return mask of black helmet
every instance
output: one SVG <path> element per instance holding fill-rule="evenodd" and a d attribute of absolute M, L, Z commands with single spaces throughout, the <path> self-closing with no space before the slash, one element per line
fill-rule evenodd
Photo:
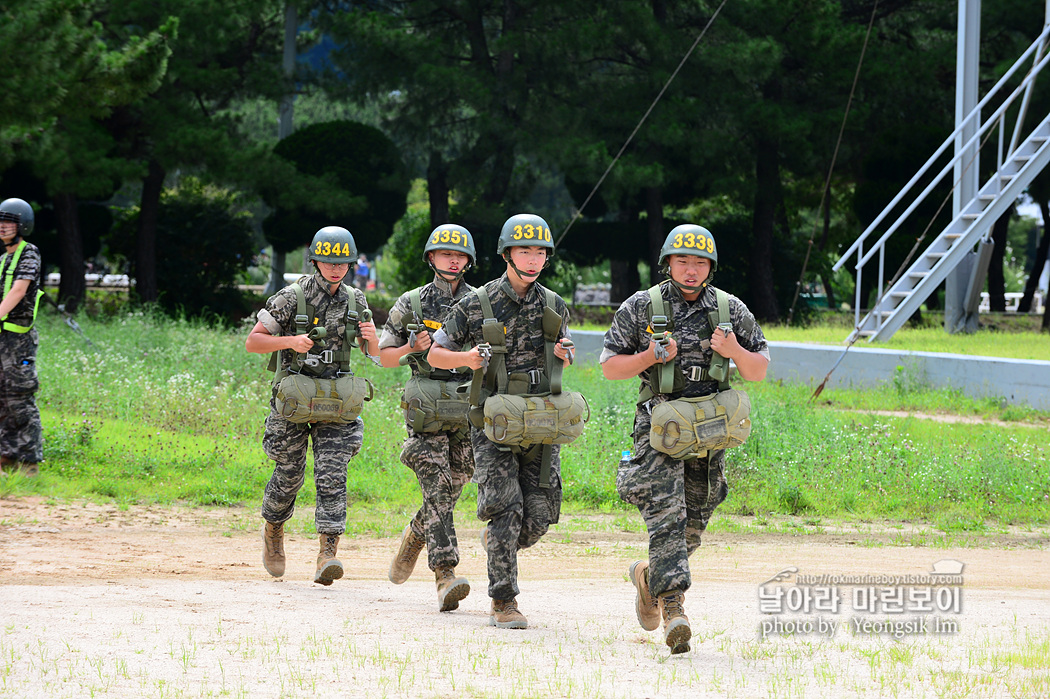
<path fill-rule="evenodd" d="M 347 229 L 337 226 L 327 226 L 317 231 L 312 241 L 308 258 L 314 261 L 322 261 L 337 264 L 345 263 L 352 264 L 356 259 L 358 254 L 355 241 L 352 235 Z"/>
<path fill-rule="evenodd" d="M 32 208 L 26 201 L 16 198 L 10 198 L 0 203 L 0 221 L 9 221 L 17 223 L 17 235 L 21 237 L 26 237 L 32 232 L 34 225 L 34 213 Z"/>

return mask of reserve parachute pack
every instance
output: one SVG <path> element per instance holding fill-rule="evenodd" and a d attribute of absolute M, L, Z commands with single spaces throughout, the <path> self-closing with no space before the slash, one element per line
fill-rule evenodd
<path fill-rule="evenodd" d="M 691 367 L 686 374 L 674 360 L 652 366 L 650 373 L 650 384 L 641 390 L 639 404 L 648 401 L 657 395 L 675 393 L 684 389 L 687 381 L 718 381 L 718 392 L 707 396 L 670 400 L 653 406 L 651 412 L 650 446 L 676 459 L 705 458 L 709 451 L 739 446 L 746 440 L 751 430 L 749 398 L 746 393 L 729 387 L 729 360 L 714 351 L 710 367 Z M 673 331 L 673 318 L 666 313 L 660 285 L 649 288 L 650 301 L 649 310 L 650 328 L 655 336 Z M 712 287 L 716 293 L 717 309 L 708 313 L 709 328 L 722 328 L 732 332 L 727 292 Z"/>
<path fill-rule="evenodd" d="M 406 384 L 401 406 L 406 412 L 406 420 L 415 432 L 422 433 L 459 430 L 469 426 L 468 415 L 470 404 L 467 396 L 457 390 L 469 377 L 463 376 L 457 380 L 452 372 L 431 367 L 426 358 L 428 352 L 415 352 L 404 355 L 399 362 L 403 365 L 412 364 L 417 374 L 410 378 Z M 419 287 L 408 293 L 413 317 L 413 323 L 406 323 L 406 329 L 413 333 L 429 329 L 436 330 L 441 325 L 424 320 Z"/>
<path fill-rule="evenodd" d="M 280 351 L 272 353 L 269 367 L 275 374 L 273 383 L 276 387 L 275 408 L 281 416 L 293 423 L 328 422 L 344 424 L 354 422 L 362 412 L 364 403 L 374 397 L 374 388 L 366 378 L 353 376 L 350 367 L 350 358 L 357 336 L 359 315 L 354 292 L 345 283 L 342 287 L 348 295 L 348 306 L 343 351 L 323 350 L 319 353 L 298 353 L 289 368 L 280 369 Z M 306 304 L 304 292 L 300 283 L 306 276 L 291 285 L 296 296 L 295 335 L 306 334 L 315 341 L 315 347 L 323 346 L 325 328 L 317 323 L 313 307 Z M 333 379 L 317 378 L 328 366 L 335 363 L 339 365 L 337 377 Z"/>
<path fill-rule="evenodd" d="M 470 387 L 471 423 L 484 431 L 490 441 L 530 460 L 541 454 L 540 488 L 549 488 L 552 445 L 568 444 L 580 436 L 590 416 L 589 406 L 581 393 L 562 390 L 563 362 L 553 355 L 563 321 L 562 315 L 556 311 L 556 294 L 545 287 L 545 303 L 542 326 L 545 343 L 545 371 L 507 373 L 506 364 L 506 345 L 505 328 L 495 317 L 485 288 L 479 286 L 476 290 L 483 309 L 483 340 L 490 347 L 491 356 L 486 370 L 476 371 Z"/>
<path fill-rule="evenodd" d="M 3 293 L 0 298 L 6 298 L 12 289 L 16 269 L 21 256 L 28 243 L 23 239 L 13 253 L 6 253 L 0 257 L 0 267 L 4 268 L 3 287 Z M 5 316 L 0 325 L 0 330 L 23 334 L 29 332 L 35 323 L 40 300 L 44 295 L 44 291 L 38 286 L 36 296 L 33 302 L 33 309 L 30 323 L 26 326 L 7 321 Z"/>

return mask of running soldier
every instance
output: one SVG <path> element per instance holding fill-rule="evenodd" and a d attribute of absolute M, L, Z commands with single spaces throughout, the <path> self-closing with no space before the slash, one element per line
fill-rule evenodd
<path fill-rule="evenodd" d="M 0 300 L 0 414 L 0 473 L 8 469 L 17 469 L 29 477 L 36 476 L 43 454 L 41 420 L 34 398 L 39 386 L 36 362 L 39 339 L 34 325 L 40 299 L 43 294 L 40 288 L 41 258 L 38 248 L 24 240 L 34 229 L 34 213 L 29 203 L 13 197 L 0 203 L 0 239 L 5 247 L 0 262 L 0 282 L 2 289 Z"/>
<path fill-rule="evenodd" d="M 665 401 L 711 395 L 728 386 L 728 360 L 733 360 L 742 379 L 754 381 L 764 379 L 769 359 L 766 341 L 752 314 L 740 300 L 710 286 L 718 262 L 715 242 L 709 231 L 697 225 L 680 225 L 670 232 L 661 248 L 660 265 L 670 279 L 647 291 L 639 291 L 621 304 L 607 333 L 600 361 L 607 379 L 642 379 L 633 430 L 634 452 L 630 461 L 620 466 L 616 480 L 620 498 L 638 507 L 649 531 L 649 559 L 634 563 L 627 572 L 636 589 L 636 615 L 643 629 L 655 631 L 663 617 L 665 642 L 674 654 L 688 651 L 691 632 L 684 610 L 684 594 L 691 584 L 688 556 L 698 548 L 712 512 L 726 498 L 725 449 L 712 449 L 702 458 L 675 459 L 651 446 L 652 410 Z M 659 365 L 676 364 L 663 383 Z"/>
<path fill-rule="evenodd" d="M 402 462 L 414 472 L 421 488 L 423 503 L 401 535 L 399 550 L 392 560 L 388 574 L 391 582 L 402 585 L 411 575 L 422 547 L 427 546 L 429 567 L 435 574 L 439 612 L 455 610 L 471 590 L 466 578 L 456 576 L 455 569 L 460 561 L 453 514 L 464 485 L 471 479 L 474 469 L 467 418 L 467 396 L 455 393 L 459 385 L 470 379 L 470 371 L 434 369 L 427 361 L 427 354 L 432 345 L 431 331 L 439 330 L 450 307 L 474 289 L 461 278 L 476 261 L 476 249 L 470 233 L 462 226 L 447 224 L 433 229 L 424 248 L 423 258 L 436 274 L 432 282 L 401 295 L 391 310 L 379 341 L 380 355 L 383 365 L 390 368 L 409 363 L 413 371 L 401 403 L 405 410 L 407 437 L 400 456 Z"/>
<path fill-rule="evenodd" d="M 506 273 L 459 300 L 434 336 L 428 360 L 433 367 L 449 369 L 466 365 L 475 371 L 475 383 L 484 383 L 486 392 L 522 395 L 550 392 L 557 361 L 556 379 L 560 387 L 560 368 L 569 364 L 571 341 L 566 303 L 536 281 L 555 250 L 550 230 L 543 218 L 530 214 L 518 214 L 504 222 L 496 251 L 507 261 Z M 481 537 L 486 549 L 491 607 L 489 624 L 501 628 L 526 629 L 527 620 L 517 607 L 517 550 L 535 545 L 559 517 L 562 488 L 559 446 L 553 445 L 518 452 L 490 441 L 473 411 L 471 435 L 475 465 L 474 481 L 478 486 L 477 517 L 489 523 Z M 559 321 L 549 334 L 545 329 L 545 318 L 556 313 Z"/>
<path fill-rule="evenodd" d="M 328 419 L 297 421 L 285 418 L 291 412 L 279 410 L 281 377 L 296 375 L 329 381 L 350 374 L 349 364 L 355 335 L 364 341 L 362 349 L 368 356 L 379 343 L 364 294 L 342 283 L 357 255 L 355 241 L 347 229 L 331 225 L 316 232 L 308 254 L 316 269 L 312 276 L 305 276 L 268 299 L 245 343 L 247 351 L 262 354 L 278 352 L 277 371 L 263 438 L 264 452 L 277 463 L 263 495 L 262 516 L 265 520 L 263 566 L 274 577 L 282 577 L 286 567 L 283 524 L 292 517 L 297 493 L 304 483 L 308 444 L 312 438 L 316 492 L 315 524 L 320 546 L 314 582 L 327 586 L 343 576 L 343 565 L 336 557 L 339 538 L 345 532 L 347 467 L 349 460 L 359 452 L 363 438 L 363 423 L 359 417 L 346 424 Z M 317 343 L 324 351 L 311 353 Z"/>

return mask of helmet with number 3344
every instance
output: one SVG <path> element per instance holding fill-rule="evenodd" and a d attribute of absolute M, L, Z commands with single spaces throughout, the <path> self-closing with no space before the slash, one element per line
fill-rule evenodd
<path fill-rule="evenodd" d="M 358 254 L 355 241 L 352 235 L 347 229 L 337 226 L 327 226 L 316 231 L 310 246 L 308 258 L 314 261 L 321 261 L 336 264 L 346 263 L 351 264 L 355 262 Z"/>
<path fill-rule="evenodd" d="M 497 255 L 504 256 L 507 248 L 517 246 L 537 246 L 551 249 L 548 258 L 552 256 L 555 248 L 551 231 L 545 220 L 536 214 L 517 214 L 507 219 L 503 226 L 498 240 Z"/>

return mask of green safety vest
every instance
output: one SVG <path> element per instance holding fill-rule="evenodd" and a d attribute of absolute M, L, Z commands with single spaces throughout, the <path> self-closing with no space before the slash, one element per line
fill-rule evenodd
<path fill-rule="evenodd" d="M 14 280 L 14 274 L 23 251 L 28 243 L 23 239 L 19 244 L 14 253 L 5 253 L 0 259 L 0 269 L 4 269 L 3 280 L 3 294 L 0 299 L 7 297 L 11 290 Z M 38 286 L 36 297 L 34 300 L 32 317 L 29 326 L 22 326 L 15 323 L 6 321 L 6 316 L 2 319 L 2 330 L 18 333 L 28 333 L 35 323 L 40 300 L 44 293 Z"/>

